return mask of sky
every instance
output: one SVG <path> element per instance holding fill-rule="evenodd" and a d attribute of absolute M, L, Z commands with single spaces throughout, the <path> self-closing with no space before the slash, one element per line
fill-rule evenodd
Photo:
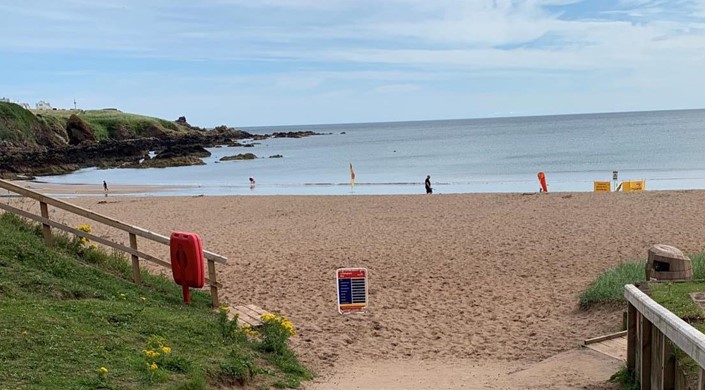
<path fill-rule="evenodd" d="M 0 96 L 33 105 L 43 99 L 60 108 L 77 107 L 87 109 L 113 107 L 124 111 L 171 119 L 184 115 L 191 124 L 208 127 L 224 124 L 234 127 L 419 120 L 693 108 L 705 108 L 705 0 L 464 0 L 57 0 L 0 0 Z"/>

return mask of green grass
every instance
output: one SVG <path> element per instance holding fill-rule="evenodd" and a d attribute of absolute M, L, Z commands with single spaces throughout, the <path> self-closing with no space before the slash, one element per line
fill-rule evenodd
<path fill-rule="evenodd" d="M 20 143 L 36 144 L 36 140 L 34 136 L 34 130 L 42 126 L 42 121 L 20 106 L 13 103 L 0 102 L 0 139 Z"/>
<path fill-rule="evenodd" d="M 705 292 L 705 281 L 699 281 L 697 282 L 690 282 L 668 283 L 666 282 L 649 284 L 649 295 L 655 301 L 668 309 L 676 315 L 688 321 L 697 321 L 705 319 L 705 314 L 699 306 L 690 298 L 689 294 L 693 292 Z"/>
<path fill-rule="evenodd" d="M 114 138 L 118 128 L 122 128 L 126 129 L 133 134 L 139 137 L 147 136 L 146 129 L 152 125 L 168 133 L 183 133 L 190 132 L 191 130 L 168 120 L 133 114 L 125 113 L 115 110 L 59 110 L 55 111 L 36 111 L 44 117 L 49 118 L 56 118 L 62 121 L 65 127 L 66 121 L 71 114 L 77 114 L 77 116 L 90 125 L 94 132 L 96 139 L 101 140 Z"/>
<path fill-rule="evenodd" d="M 163 277 L 142 273 L 143 285 L 131 283 L 131 268 L 124 257 L 86 248 L 70 237 L 57 237 L 55 248 L 44 247 L 39 228 L 27 224 L 10 214 L 1 214 L 0 219 L 0 389 L 199 389 L 245 383 L 262 388 L 285 385 L 296 388 L 302 380 L 311 379 L 311 373 L 301 365 L 287 347 L 282 354 L 265 353 L 258 339 L 244 337 L 240 330 L 210 308 L 210 295 L 199 291 L 192 291 L 192 305 L 182 304 L 180 287 Z M 167 344 L 172 352 L 152 359 L 146 356 L 144 350 L 156 348 Z M 240 332 L 236 336 L 224 337 L 225 332 Z M 150 363 L 157 363 L 157 369 L 149 370 Z M 99 373 L 101 367 L 107 368 L 108 373 Z"/>
<path fill-rule="evenodd" d="M 587 289 L 580 297 L 580 303 L 581 307 L 586 308 L 599 303 L 618 303 L 624 301 L 624 285 L 631 284 L 645 280 L 645 262 L 637 261 L 639 262 L 625 262 L 605 272 L 589 285 Z"/>
<path fill-rule="evenodd" d="M 614 383 L 619 385 L 620 390 L 639 390 L 640 386 L 637 380 L 631 375 L 630 375 L 626 366 L 624 366 L 612 376 L 609 380 L 610 383 Z"/>
<path fill-rule="evenodd" d="M 624 302 L 624 285 L 645 281 L 645 269 L 646 261 L 631 261 L 622 263 L 598 276 L 580 296 L 580 305 L 584 308 L 588 308 L 596 304 L 601 304 L 620 303 Z M 694 279 L 699 280 L 705 280 L 705 252 L 690 256 L 693 266 Z"/>

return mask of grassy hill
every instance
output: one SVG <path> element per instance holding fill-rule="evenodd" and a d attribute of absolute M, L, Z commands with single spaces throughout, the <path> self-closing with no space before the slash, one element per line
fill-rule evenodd
<path fill-rule="evenodd" d="M 227 319 L 225 308 L 216 313 L 209 307 L 210 295 L 196 291 L 192 292 L 192 305 L 181 303 L 180 287 L 165 278 L 143 273 L 143 285 L 131 283 L 131 269 L 124 257 L 107 254 L 75 239 L 57 236 L 56 248 L 48 248 L 42 244 L 40 229 L 8 213 L 0 215 L 0 358 L 0 389 L 198 389 L 246 386 L 257 389 L 298 387 L 301 380 L 309 379 L 312 375 L 301 366 L 286 344 L 290 324 L 276 319 L 255 330 L 238 328 Z"/>
<path fill-rule="evenodd" d="M 59 144 L 63 143 L 68 137 L 65 128 L 65 120 L 63 123 L 56 117 L 38 117 L 31 112 L 16 104 L 10 103 L 0 102 L 0 141 L 6 141 L 8 143 L 20 146 L 47 145 L 54 143 Z"/>
<path fill-rule="evenodd" d="M 140 115 L 125 113 L 118 110 L 109 109 L 111 110 L 30 110 L 34 115 L 39 115 L 43 118 L 57 121 L 63 124 L 64 128 L 69 117 L 74 114 L 90 125 L 94 132 L 96 139 L 100 140 L 121 138 L 120 133 L 126 130 L 139 137 L 151 136 L 148 129 L 151 127 L 155 127 L 169 134 L 187 133 L 193 131 L 187 127 L 178 124 L 172 121 Z"/>
<path fill-rule="evenodd" d="M 116 139 L 125 139 L 158 136 L 166 136 L 193 133 L 193 129 L 168 120 L 133 114 L 125 113 L 115 110 L 28 110 L 14 103 L 0 102 L 0 141 L 17 146 L 59 146 L 68 143 L 69 138 L 66 130 L 69 117 L 74 114 L 89 126 L 97 140 Z"/>

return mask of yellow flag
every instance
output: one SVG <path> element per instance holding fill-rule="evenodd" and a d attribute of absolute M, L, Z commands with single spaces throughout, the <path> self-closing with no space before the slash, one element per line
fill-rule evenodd
<path fill-rule="evenodd" d="M 355 172 L 354 172 L 352 164 L 350 162 L 350 170 L 351 184 L 351 188 L 355 189 L 354 188 L 355 180 Z"/>

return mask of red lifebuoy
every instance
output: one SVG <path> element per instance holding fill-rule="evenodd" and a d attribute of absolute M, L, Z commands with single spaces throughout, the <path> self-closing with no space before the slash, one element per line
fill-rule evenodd
<path fill-rule="evenodd" d="M 200 288 L 205 285 L 205 265 L 203 253 L 202 242 L 199 236 L 195 233 L 173 232 L 170 238 L 170 254 L 173 278 L 176 283 L 182 286 L 183 293 L 185 302 L 190 303 L 189 287 Z"/>

